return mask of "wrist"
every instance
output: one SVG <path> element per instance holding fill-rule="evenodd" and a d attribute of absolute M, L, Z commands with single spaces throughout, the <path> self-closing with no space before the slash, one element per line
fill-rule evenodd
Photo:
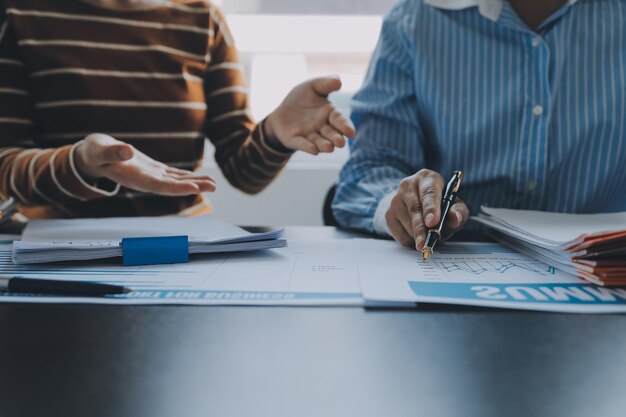
<path fill-rule="evenodd" d="M 83 139 L 74 145 L 73 153 L 72 153 L 74 165 L 77 172 L 82 178 L 88 181 L 95 181 L 101 178 L 96 171 L 86 160 L 85 153 L 85 149 L 86 145 Z"/>
<path fill-rule="evenodd" d="M 275 132 L 274 126 L 275 112 L 273 112 L 269 115 L 268 115 L 262 123 L 262 127 L 264 131 L 266 138 L 278 141 L 278 139 Z"/>
<path fill-rule="evenodd" d="M 272 112 L 264 121 L 262 121 L 259 127 L 262 131 L 263 137 L 265 144 L 273 150 L 280 153 L 292 153 L 294 150 L 285 145 L 283 141 L 279 138 L 274 127 L 274 119 L 275 117 Z"/>
<path fill-rule="evenodd" d="M 82 141 L 76 143 L 70 148 L 69 157 L 69 163 L 71 172 L 82 188 L 82 194 L 87 194 L 94 198 L 103 197 L 110 197 L 116 195 L 119 191 L 122 185 L 103 178 L 97 179 L 85 176 L 85 174 L 79 171 L 78 166 L 77 148 L 81 145 Z"/>
<path fill-rule="evenodd" d="M 391 202 L 397 191 L 394 190 L 385 195 L 379 202 L 376 209 L 374 216 L 373 225 L 374 232 L 379 235 L 384 236 L 391 236 L 390 230 L 386 218 L 387 211 L 391 208 Z"/>

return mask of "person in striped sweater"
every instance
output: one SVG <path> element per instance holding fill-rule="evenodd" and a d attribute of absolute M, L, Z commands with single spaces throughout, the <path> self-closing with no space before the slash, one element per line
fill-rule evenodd
<path fill-rule="evenodd" d="M 0 0 L 0 198 L 14 197 L 24 206 L 38 208 L 24 211 L 31 217 L 63 217 L 186 214 L 204 213 L 211 209 L 200 193 L 216 190 L 213 179 L 195 172 L 203 157 L 205 137 L 215 145 L 215 159 L 229 182 L 246 193 L 259 193 L 277 176 L 295 150 L 316 154 L 344 146 L 344 136 L 354 136 L 354 126 L 326 98 L 341 87 L 339 79 L 331 77 L 309 80 L 295 87 L 276 110 L 256 125 L 249 112 L 246 85 L 234 42 L 221 10 L 205 0 Z"/>

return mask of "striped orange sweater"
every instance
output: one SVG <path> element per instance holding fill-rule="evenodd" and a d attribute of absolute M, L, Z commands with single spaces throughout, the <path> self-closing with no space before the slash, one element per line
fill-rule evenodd
<path fill-rule="evenodd" d="M 118 188 L 115 184 L 87 183 L 76 170 L 73 160 L 75 144 L 90 133 L 105 133 L 131 144 L 150 156 L 169 165 L 186 169 L 195 169 L 202 159 L 205 137 L 216 146 L 215 159 L 229 182 L 245 192 L 256 193 L 268 185 L 284 166 L 291 153 L 274 138 L 265 137 L 262 123 L 256 126 L 250 115 L 244 78 L 232 37 L 221 12 L 207 1 L 175 1 L 152 9 L 119 11 L 96 6 L 76 0 L 0 0 L 0 197 L 14 196 L 25 206 L 46 206 L 45 215 L 88 216 L 152 215 L 178 212 L 202 201 L 198 196 L 179 198 L 152 196 Z"/>

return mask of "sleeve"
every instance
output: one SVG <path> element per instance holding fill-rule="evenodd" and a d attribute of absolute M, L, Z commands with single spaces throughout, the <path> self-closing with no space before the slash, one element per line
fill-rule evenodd
<path fill-rule="evenodd" d="M 341 172 L 335 198 L 332 205 L 334 214 L 340 226 L 380 233 L 386 233 L 386 227 L 375 227 L 374 220 L 380 202 L 389 201 L 389 194 L 394 192 L 403 178 L 413 174 L 425 166 L 423 146 L 424 137 L 418 116 L 418 108 L 415 92 L 413 43 L 410 34 L 417 12 L 407 9 L 408 1 L 395 7 L 384 20 L 380 37 L 362 88 L 355 96 L 352 103 L 352 117 L 358 134 L 350 143 L 351 156 Z"/>
<path fill-rule="evenodd" d="M 225 18 L 219 10 L 214 8 L 212 12 L 211 25 L 214 33 L 210 47 L 210 62 L 207 68 L 205 78 L 205 94 L 208 110 L 206 126 L 206 134 L 215 147 L 215 158 L 218 165 L 230 183 L 242 191 L 252 194 L 260 192 L 277 176 L 286 164 L 293 152 L 282 146 L 278 140 L 265 134 L 264 121 L 257 125 L 253 121 L 249 108 L 248 95 L 245 79 L 232 36 L 226 24 Z"/>
<path fill-rule="evenodd" d="M 57 148 L 41 149 L 36 147 L 36 128 L 32 101 L 29 89 L 27 72 L 21 59 L 17 41 L 3 8 L 0 8 L 0 198 L 5 199 L 13 196 L 21 205 L 51 205 L 62 207 L 64 203 L 80 201 L 111 195 L 118 191 L 108 192 L 88 184 L 78 173 L 73 162 L 74 152 L 76 145 L 70 145 Z"/>

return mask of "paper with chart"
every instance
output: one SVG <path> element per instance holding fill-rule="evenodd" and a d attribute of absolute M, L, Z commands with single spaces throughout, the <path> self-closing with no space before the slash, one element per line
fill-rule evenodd
<path fill-rule="evenodd" d="M 543 262 L 547 262 L 560 269 L 598 285 L 619 287 L 626 285 L 626 212 L 589 214 L 573 214 L 490 208 L 482 206 L 480 213 L 472 219 L 487 227 L 489 236 L 502 243 Z"/>
<path fill-rule="evenodd" d="M 626 288 L 604 288 L 595 286 L 515 251 L 494 243 L 450 243 L 439 246 L 430 262 L 422 262 L 415 250 L 404 248 L 394 242 L 365 239 L 355 239 L 353 243 L 359 267 L 361 290 L 366 301 L 389 302 L 424 302 L 581 313 L 597 313 L 626 312 Z"/>
<path fill-rule="evenodd" d="M 8 295 L 0 294 L 0 302 L 88 303 L 111 304 L 164 304 L 267 305 L 363 305 L 359 286 L 356 261 L 346 250 L 345 242 L 302 242 L 294 240 L 289 242 L 289 247 L 257 252 L 205 255 L 192 256 L 190 263 L 133 267 L 119 266 L 119 260 L 47 265 L 14 265 L 11 261 L 11 245 L 0 245 L 0 274 L 33 278 L 89 280 L 127 286 L 135 291 L 126 295 L 97 298 Z"/>

